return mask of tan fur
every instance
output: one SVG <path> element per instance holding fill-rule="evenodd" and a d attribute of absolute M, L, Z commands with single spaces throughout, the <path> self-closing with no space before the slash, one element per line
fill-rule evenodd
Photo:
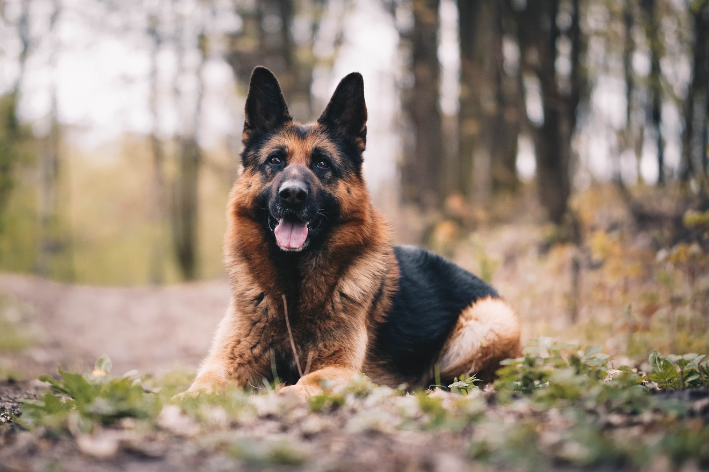
<path fill-rule="evenodd" d="M 389 242 L 389 231 L 383 217 L 371 206 L 364 181 L 352 178 L 344 184 L 342 203 L 343 223 L 333 230 L 327 252 L 320 252 L 304 258 L 302 266 L 311 275 L 303 281 L 300 299 L 288 301 L 297 305 L 302 319 L 292 321 L 294 338 L 303 364 L 312 352 L 311 372 L 297 383 L 312 386 L 320 382 L 313 380 L 332 376 L 341 381 L 362 370 L 367 350 L 367 336 L 373 299 L 391 267 L 388 263 L 394 255 Z M 218 328 L 210 353 L 190 391 L 203 390 L 211 381 L 223 385 L 230 379 L 241 385 L 257 384 L 270 374 L 270 349 L 289 346 L 281 297 L 276 281 L 278 270 L 268 257 L 265 248 L 267 235 L 255 219 L 252 204 L 262 185 L 258 175 L 247 169 L 235 184 L 230 196 L 227 213 L 228 227 L 225 237 L 225 260 L 232 288 L 231 304 Z M 278 139 L 278 144 L 299 153 L 310 147 L 292 133 L 288 133 L 289 144 Z M 313 335 L 314 327 L 329 334 L 325 339 Z M 256 307 L 254 301 L 263 293 L 263 299 Z"/>
<path fill-rule="evenodd" d="M 443 379 L 448 379 L 465 374 L 478 373 L 478 376 L 490 376 L 493 372 L 487 372 L 486 367 L 499 365 L 499 361 L 519 355 L 520 343 L 520 326 L 517 316 L 505 302 L 499 299 L 485 298 L 476 302 L 462 312 L 453 330 L 441 352 L 439 359 L 440 374 Z"/>
<path fill-rule="evenodd" d="M 227 229 L 224 241 L 225 263 L 231 287 L 231 302 L 217 330 L 211 349 L 188 393 L 220 389 L 231 383 L 241 386 L 260 384 L 263 378 L 270 378 L 272 356 L 279 355 L 281 359 L 293 359 L 290 337 L 286 325 L 283 295 L 286 299 L 293 340 L 303 369 L 310 358 L 309 372 L 283 391 L 310 394 L 317 392 L 326 380 L 345 385 L 358 371 L 367 374 L 375 383 L 396 386 L 403 382 L 413 384 L 426 380 L 404 378 L 390 368 L 373 347 L 378 328 L 385 320 L 398 285 L 399 269 L 393 249 L 388 225 L 371 203 L 364 179 L 353 173 L 338 179 L 323 179 L 314 183 L 313 192 L 326 191 L 337 199 L 339 210 L 338 224 L 332 227 L 318 251 L 303 251 L 298 259 L 298 274 L 302 274 L 297 291 L 282 293 L 284 268 L 276 266 L 269 254 L 269 238 L 274 238 L 258 219 L 256 203 L 260 193 L 275 183 L 251 165 L 246 167 L 232 188 L 227 207 Z M 478 369 L 495 369 L 497 361 L 516 354 L 519 344 L 519 325 L 513 312 L 500 300 L 487 299 L 478 302 L 463 312 L 441 354 L 440 363 L 445 375 L 456 376 Z M 345 159 L 320 123 L 303 127 L 289 119 L 261 147 L 247 155 L 249 162 L 264 163 L 272 152 L 286 152 L 288 166 L 296 166 L 298 172 L 309 172 L 311 154 L 316 148 L 326 151 L 333 164 L 342 164 Z M 364 127 L 355 144 L 364 150 Z M 250 139 L 252 129 L 246 126 L 243 139 Z"/>

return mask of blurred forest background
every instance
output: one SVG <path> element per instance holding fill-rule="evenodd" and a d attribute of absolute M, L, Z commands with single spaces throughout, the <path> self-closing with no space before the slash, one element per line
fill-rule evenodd
<path fill-rule="evenodd" d="M 397 242 L 426 245 L 495 284 L 523 317 L 526 337 L 551 334 L 603 344 L 608 352 L 637 358 L 655 348 L 679 352 L 709 352 L 709 0 L 0 0 L 0 271 L 32 274 L 64 283 L 100 285 L 158 285 L 223 278 L 221 257 L 227 195 L 238 172 L 244 97 L 252 67 L 265 64 L 278 76 L 293 116 L 301 122 L 316 119 L 340 78 L 355 69 L 363 73 L 370 120 L 364 171 L 376 204 L 392 222 Z"/>

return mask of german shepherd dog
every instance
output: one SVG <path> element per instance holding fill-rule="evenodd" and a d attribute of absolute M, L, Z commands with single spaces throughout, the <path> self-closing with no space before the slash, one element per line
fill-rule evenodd
<path fill-rule="evenodd" d="M 325 387 L 345 384 L 360 371 L 377 384 L 395 387 L 405 383 L 411 388 L 426 387 L 433 381 L 435 368 L 443 381 L 474 372 L 481 378 L 492 378 L 501 360 L 519 355 L 520 329 L 516 315 L 494 289 L 475 276 L 439 256 L 415 247 L 392 247 L 387 223 L 370 202 L 362 170 L 367 128 L 363 78 L 358 72 L 347 75 L 340 83 L 317 123 L 303 125 L 293 121 L 276 77 L 267 69 L 259 66 L 253 71 L 245 107 L 243 171 L 231 190 L 227 211 L 228 225 L 224 244 L 225 260 L 231 287 L 231 302 L 217 330 L 213 344 L 188 394 L 233 384 L 244 386 L 273 378 L 273 362 L 279 378 L 289 384 L 281 390 L 309 395 Z"/>

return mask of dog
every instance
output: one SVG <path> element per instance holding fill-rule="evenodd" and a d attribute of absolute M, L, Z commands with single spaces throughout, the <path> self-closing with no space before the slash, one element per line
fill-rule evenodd
<path fill-rule="evenodd" d="M 252 74 L 246 103 L 241 173 L 229 196 L 224 252 L 231 291 L 230 305 L 217 330 L 209 353 L 188 393 L 215 391 L 231 383 L 243 387 L 274 379 L 274 366 L 278 377 L 287 384 L 281 391 L 308 395 L 349 382 L 359 372 L 366 374 L 374 383 L 393 387 L 426 388 L 435 379 L 448 381 L 465 374 L 475 374 L 480 378 L 492 378 L 501 360 L 520 355 L 520 326 L 517 316 L 492 287 L 455 264 L 420 248 L 392 246 L 388 225 L 370 201 L 362 170 L 367 130 L 367 113 L 362 75 L 353 72 L 342 79 L 317 123 L 303 125 L 293 121 L 276 77 L 265 67 L 257 67 Z"/>

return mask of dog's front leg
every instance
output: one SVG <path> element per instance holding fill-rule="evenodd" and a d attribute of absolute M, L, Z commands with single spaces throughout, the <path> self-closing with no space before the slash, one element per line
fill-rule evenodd
<path fill-rule="evenodd" d="M 270 361 L 261 339 L 264 332 L 264 320 L 247 320 L 239 317 L 231 303 L 224 317 L 220 322 L 208 355 L 201 367 L 194 382 L 184 394 L 191 395 L 201 392 L 217 392 L 224 389 L 228 384 L 243 387 L 252 382 L 260 382 L 262 378 L 267 376 L 270 368 Z"/>
<path fill-rule="evenodd" d="M 348 384 L 357 373 L 361 372 L 366 354 L 367 340 L 367 332 L 364 326 L 356 327 L 342 331 L 343 336 L 334 339 L 329 337 L 319 344 L 315 350 L 311 365 L 311 372 L 306 372 L 295 385 L 285 387 L 280 390 L 284 393 L 296 393 L 302 395 L 311 395 L 335 388 L 341 388 Z"/>
<path fill-rule="evenodd" d="M 324 390 L 328 390 L 334 387 L 340 387 L 346 385 L 357 373 L 359 369 L 337 366 L 329 366 L 317 370 L 301 377 L 298 382 L 294 385 L 284 387 L 279 391 L 285 394 L 290 393 L 296 393 L 303 396 L 313 395 L 320 393 Z"/>

